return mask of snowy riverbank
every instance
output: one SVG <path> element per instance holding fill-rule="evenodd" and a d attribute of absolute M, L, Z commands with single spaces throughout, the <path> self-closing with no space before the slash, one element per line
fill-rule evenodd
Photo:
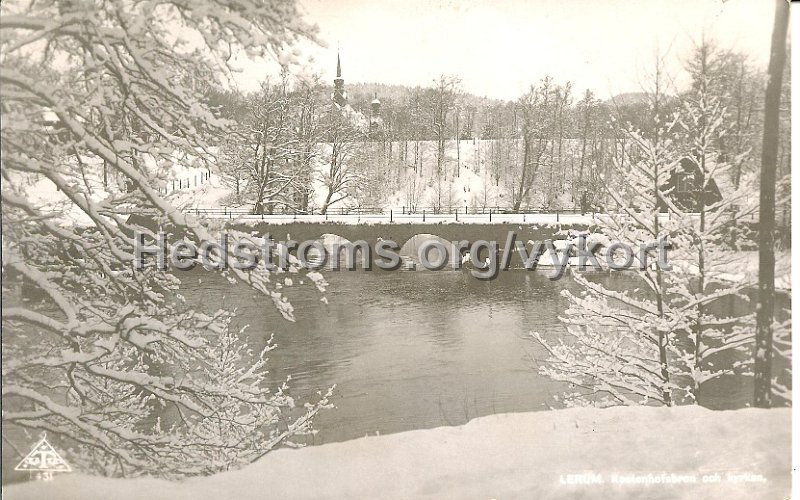
<path fill-rule="evenodd" d="M 55 482 L 14 485 L 4 489 L 6 499 L 165 499 L 176 500 L 217 499 L 428 498 L 505 498 L 682 498 L 767 499 L 788 498 L 791 484 L 790 429 L 791 411 L 785 408 L 769 410 L 749 409 L 717 412 L 698 407 L 661 408 L 643 407 L 618 407 L 603 410 L 579 409 L 497 415 L 476 419 L 462 426 L 413 431 L 294 450 L 280 450 L 242 470 L 175 483 L 152 479 L 120 480 L 93 478 L 73 473 L 55 478 Z M 663 481 L 684 482 L 664 485 Z"/>

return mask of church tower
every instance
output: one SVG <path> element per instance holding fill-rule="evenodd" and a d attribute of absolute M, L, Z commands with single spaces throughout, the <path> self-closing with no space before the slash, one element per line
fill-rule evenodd
<path fill-rule="evenodd" d="M 334 90 L 332 98 L 335 104 L 340 108 L 344 107 L 347 103 L 347 97 L 346 93 L 344 89 L 344 80 L 342 77 L 340 57 L 337 51 L 337 64 L 336 77 L 334 80 Z"/>
<path fill-rule="evenodd" d="M 374 98 L 371 103 L 371 108 L 372 116 L 375 117 L 379 117 L 380 115 L 380 111 L 381 103 L 379 99 L 378 100 L 377 91 L 374 96 Z"/>
<path fill-rule="evenodd" d="M 376 92 L 373 101 L 372 99 L 371 106 L 369 124 L 369 133 L 372 140 L 382 139 L 383 131 L 383 121 L 381 115 L 381 103 L 377 96 Z"/>

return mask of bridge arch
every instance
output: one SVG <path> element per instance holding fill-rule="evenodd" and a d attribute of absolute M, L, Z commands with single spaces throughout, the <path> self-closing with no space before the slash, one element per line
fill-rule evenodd
<path fill-rule="evenodd" d="M 315 239 L 322 244 L 326 253 L 325 257 L 325 267 L 328 269 L 350 269 L 368 267 L 372 264 L 365 259 L 374 259 L 368 242 L 358 239 L 354 241 L 344 236 L 334 233 L 324 233 Z M 321 255 L 314 264 L 318 264 L 323 258 Z"/>
<path fill-rule="evenodd" d="M 452 242 L 457 240 L 449 240 L 439 235 L 430 233 L 419 233 L 412 236 L 401 246 L 400 253 L 401 256 L 411 258 L 414 262 L 419 263 L 420 259 L 420 251 L 427 247 L 426 254 L 429 262 L 435 262 L 441 259 L 444 259 L 444 268 L 452 268 L 460 262 L 463 252 Z M 444 255 L 440 254 L 444 250 Z"/>

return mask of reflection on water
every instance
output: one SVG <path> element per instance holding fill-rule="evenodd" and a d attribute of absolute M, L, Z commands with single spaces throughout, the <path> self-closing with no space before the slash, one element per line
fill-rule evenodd
<path fill-rule="evenodd" d="M 473 418 L 494 413 L 545 410 L 558 405 L 553 396 L 567 388 L 539 374 L 538 367 L 546 357 L 545 351 L 528 335 L 532 329 L 553 340 L 565 332 L 557 316 L 566 309 L 566 300 L 559 294 L 564 288 L 577 289 L 569 277 L 552 282 L 541 272 L 504 272 L 496 281 L 479 281 L 462 272 L 341 272 L 325 273 L 330 284 L 327 305 L 320 301 L 320 295 L 308 286 L 286 290 L 298 316 L 295 324 L 281 320 L 269 300 L 243 287 L 234 287 L 213 276 L 205 276 L 201 288 L 203 297 L 222 297 L 224 304 L 238 307 L 238 325 L 250 324 L 247 335 L 254 347 L 261 347 L 273 332 L 279 348 L 272 352 L 271 369 L 275 384 L 291 375 L 291 395 L 301 398 L 336 383 L 335 407 L 317 416 L 315 443 L 345 440 L 372 434 L 461 424 Z M 702 403 L 714 407 L 749 398 L 751 389 L 741 379 L 722 380 L 725 402 L 710 398 Z M 597 276 L 609 287 L 620 289 L 632 286 L 632 279 L 621 274 Z"/>
<path fill-rule="evenodd" d="M 554 397 L 568 388 L 537 373 L 547 354 L 528 334 L 533 329 L 549 340 L 557 340 L 565 331 L 558 317 L 568 306 L 560 291 L 578 289 L 568 275 L 557 281 L 548 280 L 546 272 L 505 271 L 494 281 L 479 281 L 460 271 L 420 272 L 325 272 L 330 285 L 326 305 L 312 285 L 283 288 L 295 307 L 297 323 L 282 320 L 269 299 L 242 285 L 233 286 L 217 274 L 198 270 L 179 275 L 188 300 L 203 303 L 207 308 L 226 307 L 238 311 L 232 328 L 250 325 L 245 334 L 253 350 L 258 353 L 273 332 L 278 348 L 270 353 L 271 387 L 276 387 L 291 374 L 290 393 L 301 403 L 335 383 L 337 388 L 332 400 L 336 408 L 321 412 L 314 421 L 319 433 L 308 439 L 313 444 L 351 439 L 366 435 L 461 424 L 473 418 L 495 413 L 546 410 L 559 405 Z M 728 375 L 704 385 L 700 404 L 713 408 L 742 407 L 752 398 L 751 380 Z M 624 274 L 599 274 L 592 277 L 612 289 L 629 291 L 637 286 L 633 278 Z M 723 316 L 743 314 L 753 306 L 738 299 L 726 299 L 715 304 L 715 313 Z M 19 459 L 9 446 L 3 448 L 4 480 L 22 480 L 7 475 Z M 20 446 L 31 437 L 5 430 Z"/>
<path fill-rule="evenodd" d="M 316 313 L 316 299 L 293 298 L 299 322 L 278 335 L 281 368 L 287 373 L 302 374 L 292 382 L 297 394 L 303 394 L 305 388 L 320 388 L 326 384 L 337 383 L 336 408 L 320 416 L 315 423 L 320 430 L 317 441 L 342 440 L 377 432 L 384 433 L 462 423 L 473 417 L 499 412 L 546 409 L 556 385 L 536 373 L 536 361 L 545 355 L 529 340 L 528 329 L 562 332 L 554 311 L 563 308 L 559 292 L 563 284 L 523 275 L 501 281 L 479 282 L 459 272 L 431 273 L 332 273 L 328 307 Z"/>

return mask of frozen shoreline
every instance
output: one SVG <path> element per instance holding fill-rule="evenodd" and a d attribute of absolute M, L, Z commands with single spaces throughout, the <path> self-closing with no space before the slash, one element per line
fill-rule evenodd
<path fill-rule="evenodd" d="M 305 448 L 278 450 L 244 469 L 180 482 L 142 478 L 131 480 L 96 478 L 74 473 L 58 477 L 51 483 L 30 483 L 5 487 L 5 499 L 160 499 L 351 498 L 678 498 L 768 499 L 789 497 L 791 482 L 791 409 L 714 411 L 691 405 L 678 408 L 616 407 L 602 410 L 589 408 L 495 415 L 476 419 L 462 426 L 412 431 Z M 703 483 L 704 476 L 719 474 L 719 483 Z M 663 484 L 667 477 L 674 482 L 681 475 L 682 484 Z M 694 475 L 696 483 L 685 483 Z"/>

